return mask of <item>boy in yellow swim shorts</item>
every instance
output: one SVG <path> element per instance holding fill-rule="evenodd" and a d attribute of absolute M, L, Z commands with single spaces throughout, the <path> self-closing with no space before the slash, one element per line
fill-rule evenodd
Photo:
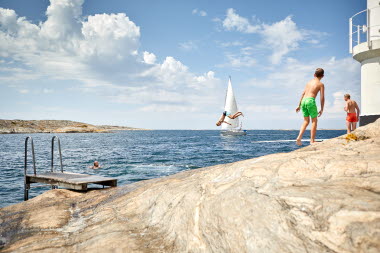
<path fill-rule="evenodd" d="M 301 108 L 304 119 L 304 121 L 302 125 L 298 136 L 296 142 L 298 146 L 302 145 L 301 139 L 306 129 L 310 122 L 311 117 L 312 123 L 310 143 L 311 144 L 315 143 L 315 139 L 317 127 L 317 117 L 322 115 L 324 107 L 325 98 L 324 93 L 324 84 L 320 82 L 324 75 L 324 70 L 321 68 L 317 68 L 314 75 L 314 78 L 307 83 L 303 92 L 301 98 L 299 105 L 296 109 L 297 114 Z M 320 96 L 321 109 L 318 113 L 318 111 L 315 99 L 320 91 L 321 95 Z"/>

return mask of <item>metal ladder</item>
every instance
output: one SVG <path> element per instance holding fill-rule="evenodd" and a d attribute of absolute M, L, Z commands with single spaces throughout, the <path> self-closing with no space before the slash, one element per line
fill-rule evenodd
<path fill-rule="evenodd" d="M 52 137 L 51 150 L 51 172 L 54 172 L 54 143 L 55 139 L 57 139 L 59 155 L 60 163 L 61 172 L 63 173 L 62 153 L 61 150 L 60 139 L 56 136 L 54 136 Z M 57 186 L 52 185 L 52 189 L 56 189 L 59 187 Z"/>
<path fill-rule="evenodd" d="M 51 172 L 54 172 L 54 143 L 55 139 L 57 139 L 58 145 L 59 156 L 60 162 L 61 172 L 63 172 L 62 154 L 61 150 L 60 139 L 56 136 L 54 136 L 53 138 L 52 136 L 51 153 Z"/>
<path fill-rule="evenodd" d="M 33 163 L 34 175 L 36 175 L 36 171 L 35 156 L 34 143 L 32 137 L 28 136 L 25 141 L 25 148 L 24 167 L 24 200 L 28 200 L 29 191 L 30 187 L 30 183 L 28 182 L 27 181 L 27 176 L 26 178 L 27 172 L 27 159 L 28 149 L 27 151 L 28 146 L 28 142 L 29 140 L 31 141 L 32 155 Z"/>
<path fill-rule="evenodd" d="M 36 174 L 36 165 L 35 152 L 33 138 L 29 136 L 25 138 L 25 145 L 24 166 L 24 200 L 28 200 L 29 196 L 30 184 L 27 179 L 27 166 L 28 148 L 28 144 L 29 140 L 30 140 L 32 152 L 33 170 L 35 176 Z M 52 139 L 51 150 L 51 172 L 54 172 L 54 142 L 56 139 L 58 143 L 58 147 L 59 155 L 61 172 L 63 173 L 62 153 L 61 150 L 60 139 L 56 136 L 55 135 Z M 52 184 L 51 188 L 53 189 L 57 189 L 59 187 Z"/>

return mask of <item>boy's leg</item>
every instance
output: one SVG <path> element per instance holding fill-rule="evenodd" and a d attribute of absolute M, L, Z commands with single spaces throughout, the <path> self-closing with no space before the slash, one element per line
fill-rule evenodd
<path fill-rule="evenodd" d="M 243 114 L 240 112 L 238 112 L 233 115 L 229 115 L 228 117 L 232 119 L 234 119 L 240 116 L 241 115 Z"/>
<path fill-rule="evenodd" d="M 304 133 L 310 121 L 310 118 L 308 117 L 304 117 L 304 121 L 302 125 L 301 124 L 301 128 L 298 136 L 296 142 L 298 146 L 302 145 L 302 144 L 301 140 Z"/>
<path fill-rule="evenodd" d="M 312 119 L 311 135 L 310 143 L 314 143 L 315 142 L 315 138 L 317 129 L 317 121 L 318 121 L 317 117 L 313 118 Z"/>
<path fill-rule="evenodd" d="M 354 131 L 356 129 L 357 123 L 358 122 L 352 122 L 352 126 L 351 130 Z"/>
<path fill-rule="evenodd" d="M 347 133 L 348 135 L 351 131 L 351 122 L 347 121 L 346 122 L 347 129 Z"/>

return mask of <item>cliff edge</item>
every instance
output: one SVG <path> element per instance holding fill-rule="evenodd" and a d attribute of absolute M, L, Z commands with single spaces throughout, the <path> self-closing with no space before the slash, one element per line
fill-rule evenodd
<path fill-rule="evenodd" d="M 66 190 L 51 190 L 29 201 L 0 209 L 0 244 L 3 252 L 53 251 L 60 252 L 261 252 L 380 252 L 380 120 L 374 123 L 358 129 L 352 135 L 335 138 L 289 153 L 274 154 L 258 158 L 183 172 L 168 177 L 140 182 L 120 187 L 83 193 Z"/>

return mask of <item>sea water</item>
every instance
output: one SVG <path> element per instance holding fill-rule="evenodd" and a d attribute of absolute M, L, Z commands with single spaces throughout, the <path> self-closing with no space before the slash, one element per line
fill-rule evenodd
<path fill-rule="evenodd" d="M 289 152 L 300 148 L 293 142 L 284 141 L 274 142 L 263 142 L 261 141 L 290 140 L 297 138 L 298 131 L 274 130 L 250 130 L 246 136 L 222 136 L 219 131 L 169 130 L 156 130 L 154 131 L 121 131 L 113 133 L 85 133 L 57 134 L 61 142 L 64 170 L 70 172 L 92 174 L 118 178 L 118 185 L 124 185 L 139 181 L 166 176 L 183 171 L 209 166 L 233 162 L 279 152 Z M 24 166 L 24 144 L 26 136 L 30 136 L 34 139 L 37 173 L 41 172 L 50 171 L 51 141 L 53 134 L 8 134 L 0 136 L 0 208 L 23 201 L 24 180 L 23 176 Z M 342 130 L 320 130 L 317 134 L 317 139 L 327 139 L 339 136 L 346 132 Z M 31 188 L 30 193 L 31 198 L 49 189 L 49 187 Z M 28 172 L 32 173 L 32 158 L 29 145 Z M 56 142 L 55 161 L 55 168 L 59 171 L 59 164 L 58 151 Z M 99 161 L 101 169 L 93 170 L 89 168 L 95 160 Z M 306 131 L 304 138 L 309 138 L 309 131 Z M 307 141 L 304 145 L 308 145 Z"/>

